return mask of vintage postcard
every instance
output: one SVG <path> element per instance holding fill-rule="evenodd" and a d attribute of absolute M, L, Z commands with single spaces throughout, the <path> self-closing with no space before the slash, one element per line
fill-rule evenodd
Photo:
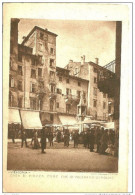
<path fill-rule="evenodd" d="M 129 54 L 129 48 L 130 20 L 129 18 L 130 6 L 120 4 L 78 3 L 3 3 L 3 89 L 4 97 L 3 101 L 4 105 L 3 117 L 4 121 L 3 126 L 3 191 L 6 192 L 117 192 L 128 192 L 128 147 L 129 115 L 128 111 L 129 97 L 129 81 L 130 75 L 128 71 L 130 67 Z M 126 96 L 122 96 L 125 92 Z"/>

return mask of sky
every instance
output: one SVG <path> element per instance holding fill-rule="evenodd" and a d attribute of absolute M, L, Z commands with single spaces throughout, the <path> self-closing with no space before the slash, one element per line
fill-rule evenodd
<path fill-rule="evenodd" d="M 27 36 L 34 26 L 38 26 L 44 29 L 46 28 L 50 31 L 58 35 L 56 39 L 56 66 L 63 67 L 64 67 L 68 64 L 69 60 L 72 60 L 76 62 L 80 62 L 82 54 L 83 55 L 85 55 L 85 61 L 87 62 L 91 61 L 95 62 L 95 58 L 99 58 L 99 65 L 103 66 L 107 64 L 115 59 L 115 42 L 116 26 L 116 22 L 112 21 L 101 21 L 79 20 L 62 20 L 30 19 L 20 19 L 20 21 L 18 27 L 18 42 L 21 43 L 23 39 L 22 38 L 23 36 Z"/>

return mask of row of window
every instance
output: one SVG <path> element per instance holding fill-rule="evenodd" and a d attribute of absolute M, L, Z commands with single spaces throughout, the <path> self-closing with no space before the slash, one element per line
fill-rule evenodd
<path fill-rule="evenodd" d="M 31 69 L 31 78 L 36 78 L 36 70 L 35 69 Z M 22 66 L 18 65 L 18 75 L 23 75 L 23 73 Z M 38 68 L 38 77 L 42 77 L 42 68 Z"/>
<path fill-rule="evenodd" d="M 93 107 L 97 107 L 97 100 L 94 99 L 93 102 Z M 103 102 L 103 109 L 106 109 L 106 102 Z M 109 114 L 111 112 L 111 108 L 109 104 L 108 110 L 109 108 Z"/>
<path fill-rule="evenodd" d="M 68 88 L 66 88 L 66 95 L 72 95 L 72 90 Z M 62 94 L 62 89 L 57 88 L 56 90 L 57 94 Z M 77 89 L 76 94 L 79 99 L 81 95 L 81 91 L 78 91 Z M 83 91 L 83 97 L 85 100 L 86 96 L 86 92 Z"/>
<path fill-rule="evenodd" d="M 31 64 L 34 65 L 42 64 L 43 65 L 44 64 L 44 60 L 43 56 L 39 56 L 39 58 L 38 59 L 32 58 L 31 60 Z M 49 61 L 50 68 L 51 67 L 55 66 L 54 65 L 54 61 L 55 63 L 54 59 L 50 58 Z M 22 54 L 19 54 L 18 57 L 18 61 L 21 62 L 22 62 Z"/>
<path fill-rule="evenodd" d="M 31 78 L 36 78 L 36 70 L 35 69 L 31 69 Z M 22 66 L 18 65 L 18 73 L 19 75 L 23 75 Z M 38 77 L 42 77 L 42 68 L 41 68 L 36 69 L 38 70 Z M 50 77 L 53 78 L 54 78 L 55 74 L 55 72 L 51 71 L 50 72 Z"/>
<path fill-rule="evenodd" d="M 31 83 L 31 90 L 30 91 L 34 93 L 35 93 L 36 89 L 36 84 L 35 83 Z M 72 90 L 68 88 L 66 88 L 66 95 L 72 95 Z M 14 80 L 11 76 L 10 79 L 10 87 L 14 87 Z M 22 81 L 18 81 L 18 90 L 22 90 Z M 50 89 L 53 94 L 55 91 L 55 85 L 50 85 Z M 56 90 L 57 94 L 62 94 L 62 90 L 58 88 Z M 81 91 L 77 91 L 77 96 L 79 99 L 81 95 Z M 94 88 L 94 95 L 97 96 L 97 88 Z M 85 100 L 86 96 L 86 94 L 84 91 L 83 93 L 83 97 Z M 96 103 L 94 103 L 94 107 L 96 107 Z M 104 97 L 106 97 L 106 94 L 104 94 Z M 93 101 L 95 102 L 98 100 Z"/>
<path fill-rule="evenodd" d="M 94 118 L 100 120 L 106 120 L 107 119 L 106 114 L 107 113 L 103 113 L 103 118 L 102 116 L 98 116 L 97 113 L 97 112 L 94 113 Z"/>
<path fill-rule="evenodd" d="M 31 97 L 30 100 L 30 108 L 34 110 L 40 109 L 41 111 L 42 109 L 43 103 L 41 100 L 39 104 L 39 100 L 36 98 Z M 10 95 L 9 98 L 9 106 L 14 106 L 14 96 Z M 18 99 L 18 107 L 22 108 L 23 103 L 23 99 L 24 98 L 20 97 Z M 50 100 L 50 111 L 54 111 L 54 101 L 52 100 Z M 70 104 L 66 104 L 66 113 L 69 113 L 71 108 L 71 105 Z M 108 108 L 108 113 L 111 113 L 111 105 L 109 105 Z M 60 105 L 59 107 L 59 102 L 56 102 L 56 108 L 59 109 Z M 95 104 L 92 106 L 96 107 L 97 102 L 96 101 L 95 99 L 93 103 Z M 104 103 L 103 101 L 103 107 L 105 110 L 106 105 L 105 101 Z M 104 114 L 105 116 L 105 113 Z"/>
<path fill-rule="evenodd" d="M 64 81 L 63 80 L 62 76 L 60 76 L 59 79 L 60 82 Z M 66 80 L 66 83 L 70 83 L 70 81 L 68 77 Z M 78 82 L 78 86 L 81 86 L 81 82 L 79 80 Z"/>
<path fill-rule="evenodd" d="M 39 43 L 39 48 L 38 46 L 39 51 L 43 51 L 44 49 L 43 43 Z M 54 48 L 50 48 L 49 54 L 52 55 L 56 54 L 55 53 L 55 52 Z"/>
<path fill-rule="evenodd" d="M 30 92 L 35 93 L 36 91 L 36 84 L 32 83 L 31 82 Z M 18 82 L 18 90 L 22 91 L 23 89 L 23 83 L 20 79 Z M 15 87 L 14 79 L 10 77 L 10 79 L 9 86 L 13 88 Z"/>
<path fill-rule="evenodd" d="M 31 69 L 31 78 L 35 78 L 36 80 L 36 70 L 35 69 Z M 38 77 L 42 77 L 42 68 L 38 68 Z"/>
<path fill-rule="evenodd" d="M 30 92 L 35 93 L 36 91 L 36 84 L 35 83 L 31 83 L 30 90 Z M 18 81 L 18 90 L 22 91 L 22 81 Z M 71 89 L 67 88 L 66 89 L 66 95 L 72 95 L 72 93 Z M 55 91 L 55 86 L 54 85 L 50 85 L 50 89 L 53 94 Z M 10 85 L 10 87 L 14 87 L 14 80 L 15 79 L 11 78 Z M 57 94 L 62 94 L 62 90 L 58 88 L 56 90 Z M 82 91 L 77 91 L 76 94 L 77 92 L 77 97 L 80 98 L 81 92 Z M 85 100 L 86 96 L 86 94 L 84 91 L 83 93 L 83 97 Z"/>

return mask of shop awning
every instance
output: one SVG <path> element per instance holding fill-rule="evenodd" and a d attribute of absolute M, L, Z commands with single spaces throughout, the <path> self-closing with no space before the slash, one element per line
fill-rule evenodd
<path fill-rule="evenodd" d="M 26 110 L 22 110 L 21 112 L 21 116 L 22 122 L 24 129 L 42 129 L 42 125 L 39 117 L 39 112 Z"/>
<path fill-rule="evenodd" d="M 76 117 L 68 116 L 59 116 L 60 122 L 61 120 L 62 125 L 66 125 L 70 126 L 71 124 L 71 126 L 76 124 L 77 122 L 75 118 Z"/>
<path fill-rule="evenodd" d="M 114 129 L 114 122 L 108 122 L 110 123 L 105 123 L 104 125 L 105 129 Z"/>
<path fill-rule="evenodd" d="M 15 124 L 21 124 L 21 121 L 19 111 L 18 109 L 9 109 L 8 122 L 10 124 L 14 123 Z"/>
<path fill-rule="evenodd" d="M 83 122 L 83 124 L 102 124 L 104 122 L 102 121 L 93 120 L 89 119 L 85 119 Z"/>

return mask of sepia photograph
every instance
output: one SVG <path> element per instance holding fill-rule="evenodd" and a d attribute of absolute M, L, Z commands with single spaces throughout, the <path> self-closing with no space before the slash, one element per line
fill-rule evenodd
<path fill-rule="evenodd" d="M 73 192 L 86 193 L 129 192 L 131 181 L 129 175 L 132 175 L 132 115 L 131 111 L 132 107 L 132 99 L 131 95 L 132 89 L 132 45 L 131 20 L 132 6 L 118 3 L 68 3 L 4 3 L 3 8 L 3 124 L 2 138 L 3 150 L 3 192 L 14 193 L 34 193 Z"/>
<path fill-rule="evenodd" d="M 9 96 L 8 143 L 7 166 L 7 170 L 41 170 L 45 171 L 102 172 L 118 172 L 119 131 L 120 78 L 121 48 L 121 37 L 122 23 L 119 21 L 91 21 L 61 20 L 47 20 L 16 18 L 11 18 L 10 35 Z"/>

